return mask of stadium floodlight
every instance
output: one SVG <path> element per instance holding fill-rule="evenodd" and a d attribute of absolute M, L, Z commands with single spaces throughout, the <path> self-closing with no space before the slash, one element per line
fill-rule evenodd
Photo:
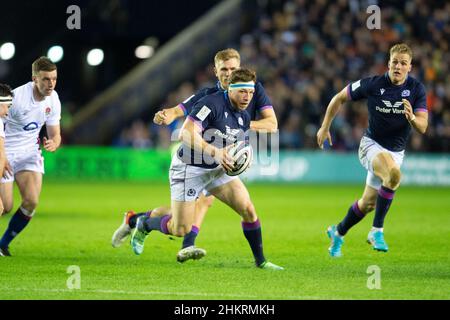
<path fill-rule="evenodd" d="M 147 59 L 154 55 L 154 49 L 152 46 L 146 45 L 141 45 L 136 48 L 135 53 L 136 57 L 140 59 Z"/>
<path fill-rule="evenodd" d="M 54 63 L 61 61 L 64 55 L 64 51 L 62 47 L 58 45 L 54 46 L 52 46 L 48 51 L 47 55 L 50 60 Z"/>
<path fill-rule="evenodd" d="M 13 58 L 15 54 L 15 46 L 13 43 L 9 42 L 5 43 L 0 47 L 0 59 L 5 60 L 9 60 Z"/>
<path fill-rule="evenodd" d="M 104 57 L 104 53 L 102 49 L 99 49 L 98 48 L 90 50 L 87 56 L 87 60 L 88 64 L 92 66 L 96 66 L 100 65 L 103 61 Z"/>

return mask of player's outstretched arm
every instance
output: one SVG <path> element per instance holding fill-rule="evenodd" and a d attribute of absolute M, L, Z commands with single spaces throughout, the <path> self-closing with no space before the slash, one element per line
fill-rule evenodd
<path fill-rule="evenodd" d="M 334 118 L 339 110 L 340 106 L 348 100 L 347 91 L 347 87 L 346 87 L 333 97 L 328 106 L 321 127 L 317 133 L 317 141 L 318 145 L 322 150 L 324 142 L 328 139 L 330 146 L 332 146 L 332 143 L 330 131 L 331 124 Z"/>
<path fill-rule="evenodd" d="M 262 132 L 266 132 L 273 133 L 277 132 L 278 128 L 278 123 L 276 115 L 273 109 L 266 109 L 261 111 L 261 115 L 262 119 L 250 122 L 250 129 L 255 131 Z"/>
<path fill-rule="evenodd" d="M 428 124 L 428 113 L 426 112 L 418 112 L 414 113 L 412 107 L 410 103 L 407 99 L 402 99 L 403 105 L 404 103 L 405 112 L 405 116 L 408 121 L 415 130 L 422 134 L 424 134 L 426 131 Z"/>
<path fill-rule="evenodd" d="M 55 125 L 53 126 L 47 126 L 47 130 L 48 138 L 44 137 L 43 142 L 44 149 L 50 152 L 54 152 L 60 146 L 61 142 L 60 126 L 59 125 Z"/>
<path fill-rule="evenodd" d="M 153 122 L 158 125 L 169 125 L 176 119 L 184 116 L 184 110 L 179 106 L 181 105 L 177 105 L 177 106 L 169 108 L 167 108 L 157 112 L 154 117 Z"/>

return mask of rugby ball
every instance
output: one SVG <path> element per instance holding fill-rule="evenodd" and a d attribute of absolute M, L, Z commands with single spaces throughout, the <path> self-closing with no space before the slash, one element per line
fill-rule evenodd
<path fill-rule="evenodd" d="M 226 170 L 226 174 L 230 176 L 234 176 L 238 175 L 242 173 L 249 168 L 252 162 L 253 158 L 253 151 L 251 146 L 241 141 L 232 146 L 228 151 L 229 155 L 234 159 L 234 170 Z"/>

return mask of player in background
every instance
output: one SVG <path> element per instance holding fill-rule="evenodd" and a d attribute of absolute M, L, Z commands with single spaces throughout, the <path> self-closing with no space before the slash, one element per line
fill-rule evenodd
<path fill-rule="evenodd" d="M 154 119 L 154 123 L 161 125 L 170 125 L 174 120 L 184 117 L 190 113 L 195 103 L 206 96 L 218 92 L 222 92 L 228 89 L 230 77 L 232 72 L 240 68 L 240 55 L 238 51 L 234 49 L 226 49 L 216 53 L 214 60 L 214 71 L 218 81 L 214 87 L 202 89 L 183 102 L 173 107 L 164 109 L 156 113 Z M 264 88 L 260 82 L 256 82 L 254 96 L 246 110 L 249 114 L 251 119 L 250 125 L 250 129 L 262 132 L 276 132 L 278 127 L 277 119 L 270 99 L 265 92 Z M 196 202 L 194 223 L 191 232 L 185 236 L 181 249 L 177 255 L 177 259 L 180 263 L 190 259 L 200 259 L 206 254 L 206 250 L 195 247 L 195 241 L 205 216 L 215 197 L 207 193 L 206 197 L 202 192 Z M 122 224 L 115 232 L 112 239 L 112 244 L 114 248 L 120 246 L 135 226 L 138 217 L 144 215 L 162 215 L 170 212 L 170 208 L 164 207 L 160 207 L 146 213 L 141 213 L 135 214 L 132 210 L 126 213 Z"/>
<path fill-rule="evenodd" d="M 13 184 L 15 180 L 20 192 L 22 201 L 20 206 L 10 220 L 9 224 L 0 241 L 0 252 L 5 256 L 10 256 L 9 247 L 11 242 L 28 224 L 34 215 L 38 203 L 42 185 L 42 179 L 44 172 L 44 165 L 40 147 L 39 133 L 43 125 L 46 125 L 48 137 L 43 139 L 43 146 L 46 151 L 53 152 L 59 147 L 61 142 L 60 125 L 61 104 L 55 89 L 57 78 L 57 66 L 46 57 L 40 57 L 32 63 L 32 81 L 15 89 L 13 101 L 6 120 L 5 131 L 5 148 L 8 161 L 6 165 L 6 176 L 0 180 L 0 194 L 4 207 L 4 213 L 9 213 L 13 207 Z"/>
<path fill-rule="evenodd" d="M 5 139 L 4 124 L 3 125 L 4 118 L 7 114 L 10 107 L 11 107 L 14 94 L 13 94 L 12 90 L 8 85 L 4 84 L 0 84 L 0 143 L 0 176 L 3 176 L 6 163 L 6 154 L 4 146 Z M 2 201 L 0 197 L 0 216 L 3 214 L 4 208 Z M 0 251 L 0 256 L 4 256 L 1 250 Z"/>
<path fill-rule="evenodd" d="M 375 209 L 373 226 L 368 235 L 367 241 L 371 244 L 374 250 L 388 252 L 388 246 L 384 238 L 384 220 L 393 200 L 396 191 L 400 184 L 401 176 L 400 168 L 403 161 L 407 140 L 410 134 L 411 128 L 422 134 L 427 130 L 428 118 L 425 87 L 419 81 L 408 75 L 412 67 L 411 63 L 413 56 L 412 50 L 405 44 L 396 44 L 390 50 L 390 58 L 388 64 L 388 70 L 385 74 L 362 79 L 350 84 L 340 92 L 334 96 L 329 104 L 321 127 L 317 133 L 317 143 L 321 149 L 327 139 L 332 146 L 330 126 L 341 105 L 350 100 L 367 99 L 369 115 L 369 125 L 362 138 L 359 149 L 359 159 L 364 168 L 368 171 L 365 189 L 361 198 L 351 205 L 346 216 L 338 225 L 329 227 L 327 233 L 331 241 L 329 252 L 332 257 L 340 257 L 344 236 L 350 228 L 359 222 L 370 212 Z"/>
<path fill-rule="evenodd" d="M 231 72 L 228 91 L 210 94 L 194 105 L 190 114 L 183 125 L 180 135 L 183 144 L 173 156 L 169 173 L 171 193 L 171 206 L 172 214 L 155 217 L 141 216 L 137 219 L 136 226 L 131 239 L 132 249 L 138 256 L 143 252 L 145 239 L 150 231 L 154 230 L 180 237 L 190 233 L 193 223 L 196 206 L 196 199 L 205 189 L 230 207 L 242 217 L 242 226 L 244 234 L 254 255 L 256 266 L 263 269 L 281 270 L 284 269 L 267 261 L 263 253 L 261 226 L 256 211 L 245 186 L 237 176 L 228 176 L 224 170 L 232 169 L 234 161 L 228 153 L 228 148 L 239 141 L 244 141 L 250 125 L 250 115 L 245 111 L 253 97 L 255 90 L 256 74 L 248 69 L 241 69 Z"/>

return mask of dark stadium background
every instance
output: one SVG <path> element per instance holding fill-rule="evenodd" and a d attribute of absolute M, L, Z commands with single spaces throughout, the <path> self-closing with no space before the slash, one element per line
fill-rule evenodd
<path fill-rule="evenodd" d="M 448 25 L 449 7 L 445 1 L 377 1 L 382 11 L 382 34 L 369 39 L 377 31 L 361 34 L 366 17 L 365 9 L 372 1 L 325 1 L 243 0 L 243 14 L 233 22 L 239 25 L 242 36 L 229 40 L 228 45 L 243 51 L 243 64 L 249 64 L 258 70 L 259 76 L 273 100 L 279 121 L 280 145 L 283 149 L 316 149 L 314 136 L 326 107 L 333 94 L 350 81 L 375 72 L 383 72 L 386 66 L 388 46 L 394 41 L 393 32 L 399 34 L 398 41 L 406 40 L 412 43 L 418 57 L 413 62 L 413 75 L 424 81 L 429 91 L 430 127 L 425 136 L 413 133 L 408 149 L 417 152 L 450 152 L 450 91 L 445 76 L 448 72 Z M 87 1 L 22 1 L 2 2 L 2 11 L 6 13 L 0 23 L 1 31 L 0 42 L 12 41 L 16 46 L 16 56 L 7 62 L 0 60 L 0 80 L 9 83 L 14 87 L 22 84 L 30 78 L 30 64 L 37 56 L 45 55 L 51 45 L 58 44 L 64 46 L 65 56 L 58 64 L 60 79 L 57 89 L 63 104 L 62 125 L 65 145 L 72 142 L 73 134 L 65 129 L 66 122 L 97 96 L 106 90 L 140 62 L 134 55 L 134 49 L 150 36 L 157 39 L 156 53 L 171 39 L 215 6 L 224 1 L 212 0 L 188 1 L 137 1 L 115 0 Z M 166 94 L 166 98 L 146 107 L 146 112 L 138 114 L 114 126 L 115 135 L 108 136 L 101 144 L 120 146 L 142 145 L 158 148 L 168 147 L 160 128 L 151 125 L 151 117 L 160 107 L 176 104 L 203 86 L 211 85 L 214 79 L 211 69 L 212 56 L 204 61 L 204 66 L 195 70 Z M 345 113 L 345 122 L 336 122 L 333 132 L 336 151 L 355 151 L 367 121 L 367 113 L 361 103 L 351 105 Z M 326 46 L 329 50 L 338 52 L 337 56 L 324 60 L 324 64 L 329 66 L 329 76 L 316 71 L 318 66 L 313 60 L 314 55 L 324 55 L 323 51 L 316 52 L 311 58 L 311 47 Z M 82 14 L 82 30 L 68 30 L 66 8 L 73 4 L 80 5 Z M 293 48 L 284 48 L 275 60 L 269 56 L 283 42 L 284 31 L 297 33 L 302 38 Z M 104 63 L 94 68 L 86 65 L 85 58 L 87 51 L 95 47 L 103 48 L 105 55 Z M 340 39 L 336 38 L 332 30 L 343 26 L 351 18 L 351 30 L 339 29 Z M 122 138 L 132 134 L 144 137 L 145 144 Z M 290 25 L 290 10 L 294 10 L 301 21 Z M 276 59 L 275 72 L 268 76 L 266 67 L 273 64 Z M 338 46 L 346 41 L 350 55 L 345 54 Z M 272 48 L 264 49 L 261 44 L 268 39 L 272 42 Z M 312 41 L 315 32 L 321 37 L 318 42 Z M 288 96 L 278 94 L 288 89 Z M 304 83 L 308 88 L 301 92 Z M 251 56 L 255 49 L 258 56 Z M 441 67 L 434 66 L 441 60 Z M 350 9 L 356 5 L 358 10 Z M 268 23 L 273 26 L 267 30 Z M 339 66 L 345 64 L 344 70 Z"/>
<path fill-rule="evenodd" d="M 57 89 L 62 101 L 69 99 L 81 105 L 106 88 L 140 61 L 134 54 L 134 48 L 141 44 L 146 37 L 155 36 L 161 46 L 220 1 L 216 0 L 184 1 L 169 0 L 161 1 L 147 1 L 143 0 L 131 1 L 116 0 L 76 1 L 67 0 L 33 1 L 20 0 L 3 2 L 1 6 L 4 14 L 0 23 L 1 31 L 0 42 L 10 41 L 16 44 L 16 55 L 8 64 L 9 73 L 2 80 L 9 83 L 14 87 L 22 84 L 29 79 L 31 67 L 30 62 L 40 55 L 45 55 L 49 47 L 57 43 L 64 47 L 65 53 L 64 59 L 58 63 L 61 82 Z M 95 87 L 81 87 L 84 79 L 83 66 L 87 50 L 98 46 L 105 51 L 105 61 L 97 70 Z M 66 12 L 67 7 L 75 4 L 81 8 L 82 18 L 81 30 L 67 30 L 66 21 L 69 16 Z"/>

